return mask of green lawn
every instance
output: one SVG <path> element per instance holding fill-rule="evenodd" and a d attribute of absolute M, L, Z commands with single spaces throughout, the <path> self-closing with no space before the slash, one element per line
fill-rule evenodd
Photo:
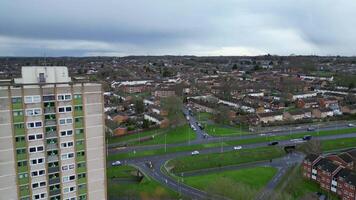
<path fill-rule="evenodd" d="M 187 142 L 185 141 L 194 140 L 196 137 L 196 135 L 194 131 L 186 124 L 187 125 L 180 126 L 176 128 L 169 129 L 166 133 L 156 136 L 151 140 L 138 143 L 138 142 L 133 143 L 133 144 L 138 145 L 138 144 L 145 145 L 164 144 L 166 140 L 167 145 L 168 144 L 175 143 Z"/>
<path fill-rule="evenodd" d="M 285 153 L 281 148 L 277 147 L 261 147 L 263 148 L 248 149 L 244 149 L 237 151 L 233 151 L 221 153 L 203 154 L 200 155 L 183 157 L 171 160 L 167 163 L 167 167 L 172 172 L 177 174 L 183 172 L 216 167 L 231 165 L 235 165 L 252 162 L 267 160 L 283 156 Z"/>
<path fill-rule="evenodd" d="M 153 130 L 145 131 L 139 133 L 131 134 L 123 136 L 115 137 L 110 137 L 108 141 L 109 144 L 115 143 L 126 142 L 126 141 L 135 139 L 142 138 L 148 136 L 149 136 L 166 131 L 166 129 L 157 129 Z"/>
<path fill-rule="evenodd" d="M 252 168 L 249 168 L 238 170 L 220 172 L 197 176 L 193 176 L 184 178 L 184 183 L 198 189 L 205 191 L 209 193 L 217 194 L 223 196 L 233 199 L 254 199 L 255 195 L 271 180 L 276 173 L 277 169 L 270 167 L 256 167 Z"/>
<path fill-rule="evenodd" d="M 341 139 L 337 139 L 331 140 L 321 141 L 322 149 L 324 151 L 337 150 L 335 149 L 349 148 L 356 147 L 356 138 L 343 138 Z"/>
<path fill-rule="evenodd" d="M 209 135 L 216 136 L 223 136 L 240 135 L 247 134 L 248 132 L 243 128 L 238 128 L 226 126 L 214 124 L 207 124 L 205 127 L 204 131 L 206 131 Z"/>
<path fill-rule="evenodd" d="M 178 199 L 178 194 L 171 190 L 164 187 L 155 181 L 144 178 L 140 181 L 134 175 L 136 170 L 132 167 L 128 166 L 120 166 L 107 169 L 108 187 L 108 195 L 109 199 L 122 199 L 124 196 L 128 199 Z M 117 178 L 123 180 L 129 180 L 126 182 L 117 182 Z"/>
<path fill-rule="evenodd" d="M 152 140 L 148 140 L 139 142 L 137 141 L 133 142 L 129 142 L 130 145 L 143 145 L 164 144 L 165 142 L 165 134 L 167 134 L 166 138 L 167 144 L 174 143 L 178 143 L 185 142 L 190 140 L 194 140 L 196 137 L 196 135 L 186 123 L 185 125 L 179 126 L 175 128 L 157 129 L 153 130 L 145 131 L 138 133 L 128 135 L 119 137 L 110 137 L 109 140 L 109 144 L 124 142 L 135 139 L 144 138 L 144 137 L 156 135 Z"/>
<path fill-rule="evenodd" d="M 196 113 L 195 116 L 196 119 L 201 122 L 205 122 L 212 119 L 213 115 L 213 114 L 205 112 L 198 112 L 200 113 Z"/>
<path fill-rule="evenodd" d="M 318 184 L 312 181 L 304 179 L 302 175 L 302 173 L 300 165 L 297 165 L 293 167 L 285 174 L 275 190 L 273 199 L 280 200 L 297 200 L 302 198 L 313 193 L 320 192 L 322 192 Z M 330 196 L 331 200 L 336 198 L 334 196 Z M 325 191 L 324 194 L 326 194 Z"/>

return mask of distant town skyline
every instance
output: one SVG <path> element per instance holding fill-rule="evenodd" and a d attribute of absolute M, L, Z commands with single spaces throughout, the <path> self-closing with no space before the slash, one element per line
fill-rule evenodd
<path fill-rule="evenodd" d="M 294 54 L 303 55 L 335 55 L 352 56 L 356 55 L 356 29 L 353 25 L 356 21 L 356 2 L 344 0 L 339 1 L 323 0 L 310 1 L 306 0 L 269 0 L 263 1 L 249 0 L 227 0 L 223 1 L 209 0 L 187 0 L 173 1 L 157 0 L 149 1 L 139 0 L 121 1 L 107 0 L 103 1 L 95 0 L 80 0 L 74 1 L 64 0 L 59 2 L 34 0 L 25 1 L 13 0 L 2 0 L 0 4 L 0 56 L 116 56 L 139 55 L 170 55 L 229 56 L 233 55 L 240 56 L 246 55 L 251 56 L 267 54 L 286 55 Z"/>

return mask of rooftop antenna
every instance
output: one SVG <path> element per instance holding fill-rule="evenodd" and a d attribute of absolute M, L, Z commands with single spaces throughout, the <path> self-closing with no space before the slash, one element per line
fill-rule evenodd
<path fill-rule="evenodd" d="M 46 61 L 46 53 L 44 51 L 44 66 L 47 66 Z"/>

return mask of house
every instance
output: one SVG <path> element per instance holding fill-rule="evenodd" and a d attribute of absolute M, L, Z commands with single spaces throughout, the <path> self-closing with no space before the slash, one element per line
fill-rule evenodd
<path fill-rule="evenodd" d="M 202 112 L 213 113 L 214 111 L 214 107 L 218 106 L 216 105 L 218 104 L 211 103 L 208 101 L 201 100 L 199 99 L 189 98 L 188 101 L 189 105 L 191 106 L 200 112 Z"/>
<path fill-rule="evenodd" d="M 312 117 L 312 113 L 310 109 L 297 109 L 299 110 L 284 112 L 283 114 L 283 118 L 286 120 L 290 120 L 294 121 L 297 120 L 308 119 Z"/>
<path fill-rule="evenodd" d="M 115 129 L 113 133 L 115 137 L 116 136 L 120 136 L 125 135 L 128 133 L 127 127 L 119 127 Z"/>
<path fill-rule="evenodd" d="M 325 157 L 319 155 L 311 154 L 307 155 L 304 160 L 302 165 L 302 169 L 303 177 L 310 180 L 317 182 L 323 190 L 332 192 L 337 195 L 342 199 L 353 200 L 356 198 L 356 175 L 351 166 L 355 162 L 355 158 L 350 155 L 352 154 L 356 154 L 356 150 L 352 150 L 350 151 L 344 152 L 338 155 L 332 154 Z"/>
<path fill-rule="evenodd" d="M 159 125 L 161 129 L 162 128 L 167 128 L 169 125 L 169 121 L 168 119 L 161 116 L 155 113 L 145 113 L 144 115 L 144 119 Z"/>
<path fill-rule="evenodd" d="M 319 106 L 319 101 L 315 98 L 307 98 L 305 99 L 298 99 L 296 102 L 296 107 L 301 108 L 318 108 Z"/>
<path fill-rule="evenodd" d="M 336 98 L 332 97 L 327 97 L 329 98 L 320 98 L 319 101 L 319 105 L 324 108 L 328 108 L 333 106 L 334 105 L 338 106 L 336 105 L 338 105 L 338 100 Z"/>
<path fill-rule="evenodd" d="M 159 89 L 152 92 L 152 95 L 156 97 L 160 97 L 162 98 L 174 96 L 176 95 L 174 90 L 173 90 L 166 88 L 164 89 Z"/>
<path fill-rule="evenodd" d="M 356 104 L 352 105 L 346 105 L 341 107 L 341 111 L 346 114 L 356 114 Z"/>
<path fill-rule="evenodd" d="M 290 98 L 293 100 L 302 99 L 308 98 L 315 97 L 317 96 L 317 92 L 308 92 L 304 93 L 300 93 L 290 94 Z"/>
<path fill-rule="evenodd" d="M 264 113 L 257 113 L 257 115 L 259 119 L 260 122 L 264 123 L 268 123 L 278 121 L 282 121 L 283 119 L 283 113 L 281 112 L 268 112 Z"/>
<path fill-rule="evenodd" d="M 328 117 L 330 117 L 334 116 L 334 111 L 332 109 L 328 108 L 323 108 L 319 109 L 313 109 L 312 114 L 313 117 L 316 118 L 320 119 Z"/>
<path fill-rule="evenodd" d="M 149 110 L 153 113 L 155 113 L 162 116 L 168 116 L 168 111 L 159 106 L 153 105 L 152 104 L 149 108 Z"/>

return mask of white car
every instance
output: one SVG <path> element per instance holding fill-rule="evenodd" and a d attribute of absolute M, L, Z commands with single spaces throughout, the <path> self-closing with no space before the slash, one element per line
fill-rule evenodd
<path fill-rule="evenodd" d="M 195 150 L 196 151 L 191 152 L 191 155 L 199 155 L 199 151 Z"/>
<path fill-rule="evenodd" d="M 355 124 L 350 124 L 352 123 L 348 124 L 348 127 L 355 127 Z"/>
<path fill-rule="evenodd" d="M 234 146 L 233 148 L 234 150 L 238 150 L 242 149 L 242 146 Z"/>
<path fill-rule="evenodd" d="M 292 139 L 289 141 L 296 143 L 301 143 L 305 141 L 301 138 L 296 138 L 298 139 Z"/>
<path fill-rule="evenodd" d="M 122 165 L 122 162 L 120 161 L 116 161 L 111 164 L 113 166 L 118 166 Z"/>

